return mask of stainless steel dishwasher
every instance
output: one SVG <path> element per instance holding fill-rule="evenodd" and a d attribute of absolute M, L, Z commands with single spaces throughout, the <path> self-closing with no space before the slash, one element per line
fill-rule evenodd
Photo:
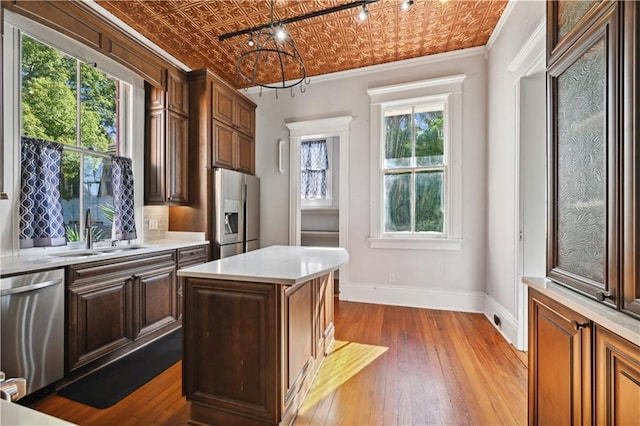
<path fill-rule="evenodd" d="M 0 278 L 0 335 L 0 369 L 9 377 L 22 377 L 26 379 L 27 394 L 40 389 L 62 378 L 64 374 L 64 273 L 63 269 L 52 270 Z"/>

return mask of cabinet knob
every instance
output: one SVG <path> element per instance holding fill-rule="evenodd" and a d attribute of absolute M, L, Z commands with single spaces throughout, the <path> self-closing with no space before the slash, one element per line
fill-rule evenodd
<path fill-rule="evenodd" d="M 583 323 L 577 322 L 576 320 L 572 320 L 571 323 L 574 330 L 580 330 L 588 327 L 589 326 L 589 322 L 588 321 Z"/>
<path fill-rule="evenodd" d="M 138 276 L 136 274 L 132 274 L 131 276 L 131 280 L 134 281 L 138 279 Z"/>
<path fill-rule="evenodd" d="M 600 291 L 595 294 L 597 300 L 601 302 L 605 301 L 607 299 L 614 299 L 614 297 L 611 293 L 607 292 Z"/>

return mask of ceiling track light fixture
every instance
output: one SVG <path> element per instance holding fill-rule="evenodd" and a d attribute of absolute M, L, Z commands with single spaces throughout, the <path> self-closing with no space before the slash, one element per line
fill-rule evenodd
<path fill-rule="evenodd" d="M 271 18 L 269 23 L 258 26 L 224 34 L 217 37 L 220 42 L 233 37 L 249 34 L 249 39 L 245 44 L 245 48 L 238 58 L 236 65 L 239 77 L 249 86 L 258 86 L 273 89 L 277 90 L 290 88 L 292 97 L 294 96 L 293 87 L 300 84 L 301 93 L 305 92 L 304 85 L 310 82 L 306 75 L 306 69 L 303 61 L 291 37 L 285 30 L 285 25 L 357 7 L 362 7 L 366 17 L 368 13 L 367 6 L 380 0 L 361 0 L 277 21 L 274 20 L 274 1 L 271 0 Z M 278 81 L 269 81 L 274 73 L 267 71 L 275 67 L 278 74 Z"/>
<path fill-rule="evenodd" d="M 362 9 L 358 15 L 358 19 L 363 22 L 364 21 L 367 19 L 368 15 L 369 12 L 366 4 L 362 4 Z"/>
<path fill-rule="evenodd" d="M 414 0 L 407 0 L 402 3 L 401 7 L 403 11 L 406 11 L 410 9 L 414 3 Z"/>

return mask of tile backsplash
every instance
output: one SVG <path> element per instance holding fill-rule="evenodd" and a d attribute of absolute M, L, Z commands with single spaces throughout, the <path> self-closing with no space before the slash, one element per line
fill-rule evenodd
<path fill-rule="evenodd" d="M 144 242 L 164 239 L 168 230 L 168 206 L 144 206 Z M 150 220 L 152 224 L 157 222 L 157 229 L 150 229 Z"/>

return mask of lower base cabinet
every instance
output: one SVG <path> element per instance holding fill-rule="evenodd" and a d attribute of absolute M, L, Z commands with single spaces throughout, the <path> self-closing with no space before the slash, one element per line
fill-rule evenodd
<path fill-rule="evenodd" d="M 627 425 L 640 424 L 640 348 L 603 328 L 595 325 L 595 424 L 620 425 Z"/>
<path fill-rule="evenodd" d="M 529 425 L 563 424 L 567 425 L 614 424 L 640 424 L 640 347 L 620 337 L 586 317 L 577 313 L 537 291 L 529 289 Z"/>
<path fill-rule="evenodd" d="M 66 300 L 66 346 L 65 381 L 73 380 L 181 326 L 182 301 L 180 283 L 176 271 L 180 267 L 206 262 L 207 245 L 197 246 L 72 265 L 67 267 Z"/>
<path fill-rule="evenodd" d="M 185 335 L 185 350 L 183 366 L 183 390 L 191 406 L 191 424 L 263 424 L 268 425 L 291 424 L 334 338 L 332 274 L 327 275 L 293 286 L 269 283 L 244 282 L 191 278 L 186 280 L 184 325 Z"/>

